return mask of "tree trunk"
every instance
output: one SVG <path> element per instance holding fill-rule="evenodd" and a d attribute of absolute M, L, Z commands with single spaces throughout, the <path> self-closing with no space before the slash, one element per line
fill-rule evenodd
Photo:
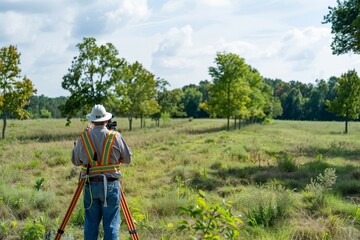
<path fill-rule="evenodd" d="M 156 127 L 159 127 L 160 125 L 160 117 L 159 119 L 155 119 L 155 123 Z"/>
<path fill-rule="evenodd" d="M 230 84 L 228 84 L 227 95 L 227 131 L 229 131 L 230 119 Z"/>
<path fill-rule="evenodd" d="M 129 130 L 132 131 L 132 116 L 130 116 L 128 117 L 129 123 Z"/>
<path fill-rule="evenodd" d="M 348 134 L 348 120 L 346 117 L 345 124 L 345 132 L 343 133 Z"/>
<path fill-rule="evenodd" d="M 348 134 L 348 122 L 349 118 L 348 115 L 348 111 L 347 109 L 345 120 L 345 130 L 344 134 Z"/>
<path fill-rule="evenodd" d="M 3 141 L 5 138 L 5 132 L 7 123 L 6 114 L 7 113 L 3 113 L 3 122 L 2 137 Z"/>

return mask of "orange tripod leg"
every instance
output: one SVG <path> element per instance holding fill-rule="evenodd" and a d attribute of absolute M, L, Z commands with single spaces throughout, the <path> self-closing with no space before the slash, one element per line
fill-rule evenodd
<path fill-rule="evenodd" d="M 131 215 L 127 204 L 126 201 L 124 194 L 121 188 L 120 187 L 121 195 L 121 202 L 120 202 L 123 213 L 128 227 L 129 233 L 132 239 L 133 240 L 139 240 L 135 226 Z"/>
<path fill-rule="evenodd" d="M 54 240 L 60 240 L 61 236 L 64 232 L 64 230 L 66 226 L 70 219 L 70 217 L 74 209 L 84 186 L 85 178 L 81 178 L 78 184 L 77 190 L 76 190 L 74 194 L 73 199 L 68 209 L 61 225 Z"/>

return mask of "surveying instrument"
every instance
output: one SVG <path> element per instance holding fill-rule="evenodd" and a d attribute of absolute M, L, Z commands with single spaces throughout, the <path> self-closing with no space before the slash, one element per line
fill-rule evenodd
<path fill-rule="evenodd" d="M 57 232 L 57 234 L 54 239 L 55 240 L 60 240 L 66 226 L 70 219 L 70 217 L 76 205 L 84 186 L 85 182 L 88 178 L 80 178 L 78 184 L 77 188 L 73 196 L 73 198 L 68 209 L 64 218 Z M 139 240 L 135 226 L 129 209 L 120 183 L 120 189 L 121 197 L 120 204 L 128 229 L 130 235 L 132 239 L 133 240 Z M 116 121 L 111 122 L 111 118 L 106 126 L 109 130 L 115 130 L 117 123 Z M 89 166 L 88 164 L 87 171 L 87 176 L 89 173 Z"/>

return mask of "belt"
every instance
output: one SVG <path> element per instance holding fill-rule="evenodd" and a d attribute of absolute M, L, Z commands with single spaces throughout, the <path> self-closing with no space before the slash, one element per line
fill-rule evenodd
<path fill-rule="evenodd" d="M 95 177 L 90 177 L 90 182 L 103 182 L 104 180 L 102 176 L 99 176 Z M 110 182 L 118 181 L 118 178 L 111 177 L 107 177 L 107 181 Z"/>

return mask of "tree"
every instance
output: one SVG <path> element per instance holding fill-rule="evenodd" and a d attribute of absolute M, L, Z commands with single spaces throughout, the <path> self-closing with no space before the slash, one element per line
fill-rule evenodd
<path fill-rule="evenodd" d="M 289 94 L 288 94 L 284 104 L 284 115 L 285 119 L 303 120 L 304 108 L 304 99 L 302 94 L 299 88 L 295 87 L 290 90 Z"/>
<path fill-rule="evenodd" d="M 202 93 L 198 90 L 196 86 L 195 85 L 193 86 L 187 86 L 183 88 L 184 95 L 183 96 L 181 100 L 181 102 L 184 106 L 184 112 L 185 110 L 187 116 L 190 117 L 196 118 L 199 116 L 200 108 L 199 109 L 200 104 L 202 101 Z"/>
<path fill-rule="evenodd" d="M 51 118 L 61 118 L 62 116 L 58 106 L 60 106 L 65 104 L 67 97 L 62 96 L 53 98 L 47 97 L 43 95 L 39 95 L 41 96 L 31 96 L 30 99 L 30 103 L 24 108 L 30 113 L 31 117 L 31 118 L 35 119 L 40 117 L 44 117 L 40 110 L 45 110 L 49 112 L 45 115 L 49 114 Z"/>
<path fill-rule="evenodd" d="M 329 12 L 324 18 L 324 23 L 332 23 L 331 32 L 336 35 L 333 37 L 333 41 L 331 45 L 334 54 L 338 55 L 352 51 L 357 54 L 360 53 L 360 36 L 359 32 L 360 28 L 360 0 L 349 0 L 343 1 L 337 0 L 338 6 L 334 7 L 329 7 Z"/>
<path fill-rule="evenodd" d="M 121 80 L 117 82 L 115 89 L 117 100 L 118 98 L 119 105 L 125 115 L 127 115 L 129 122 L 129 130 L 132 130 L 132 123 L 133 117 L 141 117 L 141 128 L 143 125 L 143 117 L 150 115 L 158 111 L 158 106 L 155 100 L 156 92 L 156 82 L 153 74 L 145 69 L 139 62 L 135 62 L 124 69 L 123 76 Z"/>
<path fill-rule="evenodd" d="M 336 92 L 336 98 L 331 101 L 327 101 L 326 103 L 328 107 L 328 111 L 336 113 L 337 115 L 345 118 L 345 129 L 344 133 L 347 134 L 348 132 L 348 121 L 351 119 L 358 119 L 360 112 L 360 79 L 357 74 L 355 70 L 350 70 L 346 73 L 342 74 L 340 78 L 337 79 L 337 85 L 335 86 Z"/>
<path fill-rule="evenodd" d="M 79 51 L 79 55 L 74 57 L 70 69 L 69 67 L 68 72 L 63 78 L 62 85 L 63 89 L 70 91 L 71 95 L 60 108 L 63 115 L 67 117 L 67 125 L 70 124 L 70 119 L 76 115 L 80 110 L 83 117 L 95 104 L 102 104 L 105 106 L 109 106 L 108 101 L 111 97 L 114 87 L 114 83 L 121 78 L 122 70 L 126 61 L 117 57 L 118 53 L 117 49 L 110 43 L 98 46 L 94 38 L 84 38 L 82 43 L 77 44 Z"/>
<path fill-rule="evenodd" d="M 209 73 L 213 80 L 213 84 L 210 89 L 209 94 L 210 96 L 208 104 L 208 108 L 213 116 L 227 117 L 227 130 L 229 130 L 230 122 L 230 118 L 236 116 L 248 116 L 246 105 L 250 100 L 249 95 L 251 90 L 244 77 L 249 69 L 242 58 L 235 54 L 229 53 L 218 53 L 215 59 L 216 67 L 209 67 Z"/>
<path fill-rule="evenodd" d="M 4 47 L 0 49 L 0 112 L 2 116 L 3 122 L 2 135 L 2 139 L 5 139 L 5 134 L 8 116 L 12 116 L 18 119 L 25 119 L 29 117 L 30 113 L 23 108 L 29 103 L 29 99 L 31 95 L 36 94 L 37 91 L 34 87 L 30 79 L 25 76 L 21 77 L 20 60 L 20 55 L 22 55 L 18 51 L 16 46 L 11 45 L 8 47 Z"/>
<path fill-rule="evenodd" d="M 156 126 L 160 127 L 160 118 L 177 117 L 183 117 L 187 114 L 183 112 L 184 106 L 181 101 L 184 95 L 182 89 L 176 88 L 172 90 L 168 90 L 169 83 L 163 79 L 159 78 L 156 80 L 157 90 L 156 96 L 155 98 L 159 106 L 158 111 L 151 115 L 152 120 L 155 120 Z"/>
<path fill-rule="evenodd" d="M 249 86 L 251 90 L 249 97 L 250 97 L 250 102 L 246 105 L 249 110 L 251 120 L 257 120 L 265 118 L 267 109 L 271 103 L 271 94 L 272 94 L 271 90 L 268 86 L 264 84 L 264 80 L 260 74 L 257 70 L 250 67 L 250 71 L 247 74 L 247 75 L 246 79 L 249 84 Z"/>

